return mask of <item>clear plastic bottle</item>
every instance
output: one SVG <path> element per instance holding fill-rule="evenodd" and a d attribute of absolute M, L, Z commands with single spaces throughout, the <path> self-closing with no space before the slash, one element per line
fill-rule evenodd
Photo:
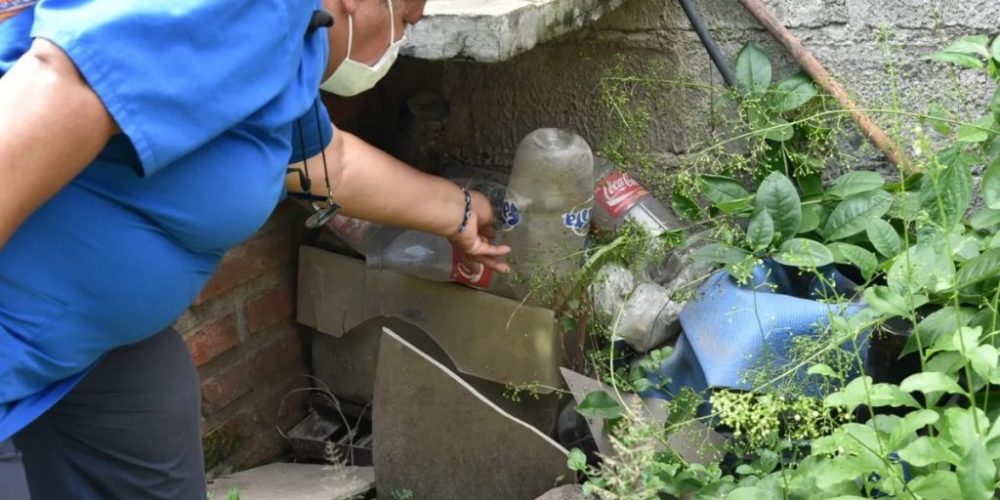
<path fill-rule="evenodd" d="M 592 209 L 594 180 L 593 155 L 589 146 L 584 139 L 574 133 L 558 129 L 546 128 L 533 131 L 521 141 L 516 152 L 506 199 L 500 215 L 504 224 L 505 240 L 512 248 L 511 261 L 518 275 L 511 285 L 519 299 L 529 296 L 533 284 L 542 280 L 561 286 L 580 269 Z"/>
<path fill-rule="evenodd" d="M 445 237 L 413 230 L 403 230 L 337 214 L 326 226 L 355 250 L 365 256 L 368 268 L 388 270 L 435 282 L 454 282 L 470 287 L 487 291 L 493 294 L 512 298 L 512 293 L 503 277 L 479 263 L 467 263 Z"/>
<path fill-rule="evenodd" d="M 635 278 L 630 270 L 620 265 L 611 263 L 602 267 L 591 285 L 591 290 L 594 300 L 595 312 L 598 319 L 614 329 L 614 336 L 623 340 L 638 352 L 645 352 L 658 346 L 676 336 L 680 331 L 679 316 L 683 305 L 672 300 L 670 291 L 659 285 L 649 282 L 641 282 L 637 284 Z"/>
<path fill-rule="evenodd" d="M 679 257 L 673 252 L 664 255 L 659 246 L 659 236 L 668 231 L 679 229 L 683 226 L 680 221 L 673 213 L 627 173 L 616 168 L 614 164 L 598 157 L 596 171 L 598 179 L 594 192 L 593 224 L 598 231 L 610 231 L 613 235 L 627 225 L 632 225 L 642 231 L 649 241 L 649 247 L 646 254 L 650 259 L 646 267 L 649 278 L 658 283 L 664 283 L 675 277 L 680 271 L 683 265 Z"/>

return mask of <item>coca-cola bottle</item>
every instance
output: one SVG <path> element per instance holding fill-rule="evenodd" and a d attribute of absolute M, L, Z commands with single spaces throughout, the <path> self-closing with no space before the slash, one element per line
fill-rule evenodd
<path fill-rule="evenodd" d="M 435 282 L 453 282 L 510 298 L 514 297 L 505 279 L 489 268 L 477 262 L 465 262 L 464 256 L 444 237 L 415 230 L 403 230 L 337 214 L 326 226 L 334 232 L 353 249 L 365 256 L 369 269 L 388 270 Z"/>
<path fill-rule="evenodd" d="M 593 154 L 585 140 L 574 133 L 557 129 L 547 128 L 533 131 L 521 141 L 516 152 L 505 203 L 500 212 L 505 232 L 504 240 L 512 247 L 511 262 L 518 276 L 511 284 L 519 298 L 527 298 L 529 302 L 549 306 L 562 300 L 561 292 L 581 266 L 584 246 L 588 234 L 594 182 Z M 534 292 L 536 285 L 553 286 L 554 296 Z"/>
<path fill-rule="evenodd" d="M 607 231 L 615 234 L 628 224 L 640 231 L 642 237 L 648 240 L 646 255 L 648 259 L 645 269 L 650 279 L 658 283 L 666 283 L 679 273 L 684 263 L 673 251 L 665 255 L 660 239 L 665 232 L 682 228 L 682 224 L 673 212 L 656 199 L 638 182 L 627 173 L 618 169 L 609 161 L 598 158 L 596 170 L 598 180 L 595 186 L 592 220 L 595 228 L 599 231 Z"/>

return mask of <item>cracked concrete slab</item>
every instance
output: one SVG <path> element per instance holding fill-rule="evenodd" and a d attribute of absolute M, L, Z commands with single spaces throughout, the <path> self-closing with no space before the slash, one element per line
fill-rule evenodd
<path fill-rule="evenodd" d="M 427 0 L 423 20 L 407 30 L 407 43 L 402 50 L 403 55 L 434 60 L 459 58 L 487 62 L 507 60 L 540 44 L 585 26 L 621 5 L 622 0 Z"/>
<path fill-rule="evenodd" d="M 381 343 L 373 409 L 374 461 L 379 499 L 389 499 L 393 491 L 409 490 L 416 499 L 488 499 L 533 500 L 553 487 L 574 480 L 575 476 L 567 467 L 567 450 L 540 431 L 502 410 L 452 371 L 390 330 L 385 328 Z"/>

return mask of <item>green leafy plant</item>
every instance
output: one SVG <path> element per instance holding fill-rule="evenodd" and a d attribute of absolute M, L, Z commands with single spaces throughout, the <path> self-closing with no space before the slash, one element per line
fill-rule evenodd
<path fill-rule="evenodd" d="M 616 454 L 593 468 L 578 449 L 570 455 L 570 466 L 588 477 L 585 490 L 603 498 L 656 498 L 668 495 L 696 498 L 993 498 L 1000 481 L 1000 392 L 1000 341 L 1000 101 L 1000 89 L 994 93 L 984 113 L 968 120 L 933 103 L 926 112 L 889 111 L 920 120 L 910 138 L 913 155 L 893 172 L 848 171 L 823 182 L 833 128 L 829 117 L 845 113 L 831 109 L 812 83 L 797 74 L 774 84 L 772 67 L 762 51 L 747 44 L 737 58 L 738 91 L 729 94 L 747 131 L 735 133 L 748 147 L 738 154 L 711 145 L 702 152 L 726 159 L 675 190 L 674 209 L 711 227 L 717 241 L 698 250 L 697 257 L 723 266 L 737 280 L 745 281 L 754 267 L 769 259 L 796 272 L 827 276 L 821 270 L 836 268 L 859 284 L 854 296 L 830 298 L 865 305 L 853 316 L 832 313 L 821 335 L 794 345 L 790 364 L 745 374 L 756 389 L 747 392 L 717 391 L 711 396 L 712 414 L 700 417 L 693 409 L 706 402 L 694 394 L 671 401 L 671 419 L 665 426 L 644 421 L 607 394 L 591 393 L 578 409 L 583 415 L 610 421 Z M 847 375 L 860 354 L 842 349 L 844 342 L 867 338 L 875 342 L 882 332 L 910 333 L 899 354 L 916 360 L 919 368 L 898 381 L 879 379 L 870 374 Z M 687 463 L 665 445 L 672 429 L 697 420 L 729 432 L 728 460 L 704 464 Z M 929 64 L 948 64 L 983 73 L 1000 84 L 1000 38 L 964 37 L 928 57 Z M 622 390 L 642 390 L 641 375 L 614 368 L 605 375 Z M 803 382 L 820 386 L 819 397 L 801 391 Z M 973 172 L 981 171 L 978 185 Z"/>

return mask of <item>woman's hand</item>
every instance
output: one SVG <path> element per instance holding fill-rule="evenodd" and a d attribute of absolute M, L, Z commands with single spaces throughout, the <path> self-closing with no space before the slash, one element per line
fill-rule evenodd
<path fill-rule="evenodd" d="M 509 272 L 510 266 L 502 261 L 501 257 L 509 253 L 511 249 L 506 245 L 494 245 L 492 241 L 495 235 L 494 223 L 495 215 L 489 200 L 481 193 L 474 191 L 470 191 L 472 198 L 472 210 L 469 221 L 463 231 L 454 234 L 448 238 L 455 248 L 465 254 L 467 262 L 480 262 L 487 267 L 503 273 Z"/>

